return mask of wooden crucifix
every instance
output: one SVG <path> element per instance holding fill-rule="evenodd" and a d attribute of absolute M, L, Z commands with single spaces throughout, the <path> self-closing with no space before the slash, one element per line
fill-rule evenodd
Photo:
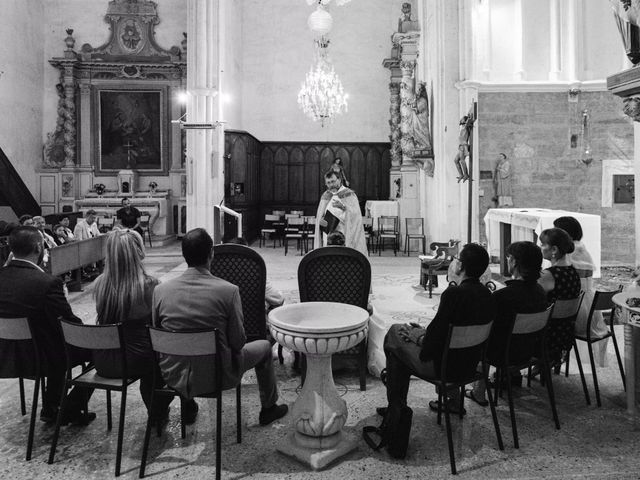
<path fill-rule="evenodd" d="M 131 149 L 134 145 L 132 144 L 130 140 L 126 140 L 128 141 L 124 144 L 123 145 L 126 149 L 127 147 L 127 169 L 130 169 L 131 167 Z"/>

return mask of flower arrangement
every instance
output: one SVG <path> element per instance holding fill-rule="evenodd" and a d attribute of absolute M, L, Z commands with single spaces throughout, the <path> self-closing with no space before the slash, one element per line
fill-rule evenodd
<path fill-rule="evenodd" d="M 150 190 L 153 191 L 155 191 L 156 190 L 158 186 L 157 182 L 153 181 L 151 181 L 148 185 Z"/>
<path fill-rule="evenodd" d="M 94 191 L 99 195 L 102 195 L 105 191 L 106 190 L 106 186 L 104 184 L 100 183 L 96 184 L 94 184 L 93 189 L 94 187 Z"/>

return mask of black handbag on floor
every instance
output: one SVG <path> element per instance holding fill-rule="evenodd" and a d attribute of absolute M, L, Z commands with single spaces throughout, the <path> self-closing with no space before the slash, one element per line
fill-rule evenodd
<path fill-rule="evenodd" d="M 385 447 L 391 457 L 399 459 L 405 459 L 407 451 L 411 427 L 413 412 L 410 407 L 406 406 L 399 408 L 393 408 L 389 407 L 386 415 L 379 427 L 371 426 L 367 426 L 363 427 L 363 437 L 366 443 L 374 450 L 378 450 Z M 374 441 L 374 437 L 379 437 L 379 442 Z"/>

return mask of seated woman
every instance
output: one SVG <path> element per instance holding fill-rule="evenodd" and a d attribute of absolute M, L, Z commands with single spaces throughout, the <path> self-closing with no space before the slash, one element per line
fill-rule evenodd
<path fill-rule="evenodd" d="M 96 303 L 97 317 L 97 324 L 108 324 L 123 323 L 128 374 L 133 377 L 140 376 L 140 392 L 143 400 L 148 409 L 150 405 L 154 370 L 159 369 L 152 349 L 147 327 L 151 322 L 152 294 L 159 281 L 146 274 L 142 261 L 145 255 L 142 237 L 135 230 L 114 230 L 108 237 L 104 271 L 96 280 L 94 295 Z M 109 378 L 121 378 L 120 352 L 112 350 L 93 351 L 96 369 L 99 375 Z M 173 397 L 163 397 L 157 399 L 156 405 L 157 409 L 150 414 L 155 422 L 164 423 L 168 418 L 169 404 Z"/>
<path fill-rule="evenodd" d="M 506 287 L 493 293 L 496 306 L 496 315 L 487 351 L 487 355 L 492 365 L 501 364 L 504 358 L 507 338 L 517 313 L 535 313 L 547 309 L 546 293 L 537 282 L 539 277 L 543 258 L 539 247 L 529 241 L 521 241 L 510 244 L 506 249 L 508 269 L 511 276 L 511 280 L 506 281 Z M 474 384 L 473 390 L 466 390 L 464 395 L 482 406 L 488 405 L 485 395 L 486 387 L 484 381 L 479 381 Z"/>
<path fill-rule="evenodd" d="M 573 241 L 567 232 L 559 228 L 551 228 L 543 231 L 540 236 L 541 247 L 543 258 L 551 262 L 551 267 L 542 271 L 539 282 L 547 294 L 548 303 L 558 300 L 573 299 L 579 296 L 581 291 L 581 284 L 579 274 L 570 262 L 570 258 L 567 254 L 572 253 L 575 249 Z M 570 350 L 574 337 L 575 322 L 563 322 L 553 321 L 547 330 L 547 342 L 549 357 L 552 364 L 560 361 L 564 351 Z"/>
<path fill-rule="evenodd" d="M 53 237 L 54 241 L 58 246 L 63 245 L 72 241 L 67 237 L 64 226 L 60 224 L 56 224 L 53 229 Z"/>

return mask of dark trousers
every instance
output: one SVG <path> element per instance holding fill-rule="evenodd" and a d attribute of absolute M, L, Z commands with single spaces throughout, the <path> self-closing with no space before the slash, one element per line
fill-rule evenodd
<path fill-rule="evenodd" d="M 52 412 L 57 411 L 65 383 L 65 379 L 66 371 L 64 366 L 60 365 L 49 365 L 47 369 L 47 385 L 44 393 L 43 410 Z M 87 410 L 87 403 L 93 392 L 93 389 L 75 386 L 67 395 L 67 399 L 66 408 L 68 412 L 76 413 L 82 410 Z M 85 350 L 70 347 L 72 360 L 74 366 L 82 365 L 86 362 L 91 361 L 91 353 Z"/>
<path fill-rule="evenodd" d="M 390 329 L 385 337 L 384 344 L 384 350 L 386 358 L 387 380 L 387 396 L 389 407 L 399 407 L 406 406 L 410 379 L 411 375 L 422 377 L 433 377 L 435 374 L 435 367 L 432 361 L 422 362 L 419 357 L 421 347 L 411 342 L 405 342 L 398 334 L 398 329 L 401 325 L 396 323 Z"/>

